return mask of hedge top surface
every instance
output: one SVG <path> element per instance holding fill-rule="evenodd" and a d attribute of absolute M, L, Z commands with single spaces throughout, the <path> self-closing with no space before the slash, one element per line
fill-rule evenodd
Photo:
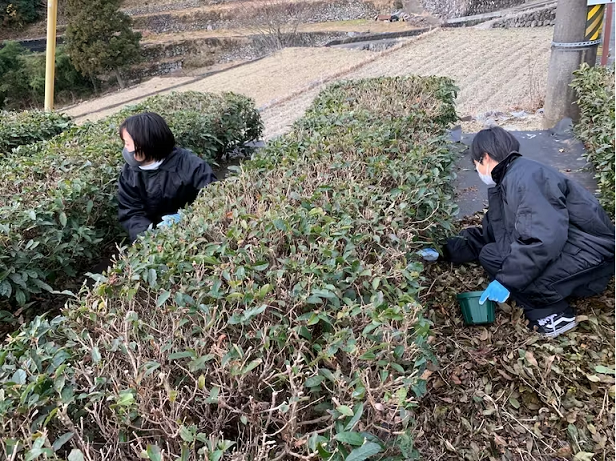
<path fill-rule="evenodd" d="M 20 441 L 27 449 L 34 449 L 33 436 L 23 437 L 18 428 L 28 427 L 31 435 L 45 426 L 50 443 L 59 440 L 70 425 L 75 438 L 69 444 L 98 460 L 101 446 L 116 459 L 129 459 L 160 452 L 201 459 L 231 450 L 248 459 L 317 454 L 325 459 L 364 459 L 379 454 L 395 460 L 413 457 L 411 432 L 413 408 L 426 389 L 422 374 L 431 355 L 427 343 L 430 323 L 420 316 L 421 264 L 412 253 L 450 222 L 454 209 L 450 180 L 454 157 L 446 148 L 445 128 L 455 117 L 435 123 L 426 117 L 423 129 L 408 114 L 407 123 L 390 117 L 366 122 L 363 111 L 339 113 L 344 123 L 318 124 L 319 112 L 313 108 L 291 133 L 260 152 L 237 176 L 210 186 L 208 196 L 200 195 L 179 226 L 143 237 L 67 313 L 69 319 L 34 323 L 12 342 L 0 371 L 6 394 L 0 413 L 19 415 L 3 427 L 2 439 Z M 431 142 L 421 146 L 399 136 L 421 129 L 431 134 Z M 443 104 L 453 107 L 452 91 L 443 91 Z M 30 343 L 42 359 L 39 367 L 31 359 Z M 439 88 L 452 89 L 450 80 L 438 79 Z M 385 80 L 364 83 L 378 91 Z M 26 390 L 12 380 L 37 384 Z M 50 413 L 56 408 L 63 413 L 60 419 Z M 126 443 L 138 436 L 142 444 Z M 92 445 L 78 443 L 88 438 Z"/>
<path fill-rule="evenodd" d="M 54 112 L 46 112 L 35 110 L 31 111 L 14 112 L 0 111 L 0 154 L 7 154 L 13 149 L 23 145 L 31 144 L 40 141 L 53 137 L 68 129 L 73 125 L 70 118 L 66 115 Z"/>

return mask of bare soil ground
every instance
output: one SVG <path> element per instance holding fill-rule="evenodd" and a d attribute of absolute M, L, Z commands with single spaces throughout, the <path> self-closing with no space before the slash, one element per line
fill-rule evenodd
<path fill-rule="evenodd" d="M 213 92 L 232 91 L 245 94 L 255 99 L 258 107 L 283 98 L 294 92 L 299 91 L 307 85 L 327 80 L 335 71 L 364 62 L 372 53 L 365 51 L 353 51 L 329 48 L 287 48 L 271 56 L 256 62 L 196 81 L 188 77 L 155 78 L 140 85 L 80 104 L 67 110 L 68 114 L 76 117 L 78 121 L 86 119 L 93 120 L 99 119 L 120 109 L 121 107 L 105 108 L 110 106 L 158 91 L 164 93 L 170 92 L 169 88 L 178 85 L 182 85 L 177 91 L 190 91 Z"/>
<path fill-rule="evenodd" d="M 411 74 L 428 75 L 445 75 L 454 78 L 459 86 L 458 111 L 461 117 L 491 110 L 505 111 L 519 108 L 533 110 L 541 106 L 545 92 L 550 46 L 553 28 L 503 29 L 480 30 L 467 28 L 463 29 L 439 30 L 421 37 L 406 40 L 396 48 L 380 53 L 344 49 L 322 48 L 307 48 L 287 49 L 260 61 L 193 82 L 187 77 L 154 78 L 135 87 L 80 104 L 65 111 L 79 120 L 95 120 L 117 111 L 120 107 L 108 107 L 158 92 L 169 92 L 171 87 L 180 86 L 175 91 L 237 91 L 255 98 L 264 118 L 267 138 L 283 133 L 303 113 L 319 90 L 327 83 L 339 79 Z"/>

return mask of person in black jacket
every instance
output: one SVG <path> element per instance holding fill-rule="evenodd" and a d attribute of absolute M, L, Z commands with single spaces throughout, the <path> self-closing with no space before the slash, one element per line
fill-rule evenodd
<path fill-rule="evenodd" d="M 120 175 L 118 189 L 119 221 L 129 234 L 131 242 L 135 241 L 138 235 L 155 226 L 162 227 L 179 220 L 178 210 L 193 202 L 201 189 L 217 179 L 209 165 L 190 151 L 176 146 L 174 136 L 166 122 L 160 115 L 153 113 L 142 113 L 127 118 L 119 128 L 119 134 L 124 143 L 123 156 L 126 162 Z"/>
<path fill-rule="evenodd" d="M 470 153 L 482 181 L 489 185 L 489 207 L 481 227 L 466 229 L 453 239 L 449 239 L 443 250 L 444 258 L 454 263 L 463 263 L 478 260 L 493 280 L 483 294 L 480 303 L 488 299 L 502 303 L 511 295 L 523 308 L 530 327 L 547 336 L 554 337 L 577 326 L 575 314 L 565 299 L 570 296 L 586 297 L 601 293 L 614 275 L 615 227 L 595 197 L 582 186 L 551 167 L 522 157 L 519 153 L 519 142 L 509 133 L 498 126 L 477 133 L 473 141 Z"/>

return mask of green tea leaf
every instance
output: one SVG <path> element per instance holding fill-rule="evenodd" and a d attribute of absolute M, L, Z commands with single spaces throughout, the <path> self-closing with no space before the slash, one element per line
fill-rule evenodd
<path fill-rule="evenodd" d="M 22 385 L 26 383 L 27 376 L 25 371 L 21 369 L 15 371 L 10 381 L 11 381 L 17 384 Z"/>
<path fill-rule="evenodd" d="M 74 433 L 72 432 L 67 432 L 55 440 L 52 446 L 53 451 L 57 451 L 67 442 L 73 437 Z"/>
<path fill-rule="evenodd" d="M 72 449 L 68 457 L 68 461 L 84 461 L 84 457 L 82 452 L 78 449 Z"/>
<path fill-rule="evenodd" d="M 188 366 L 189 366 L 189 370 L 193 372 L 198 371 L 205 368 L 207 363 L 215 357 L 214 354 L 207 354 L 205 355 L 197 358 L 190 362 Z"/>
<path fill-rule="evenodd" d="M 361 401 L 360 403 L 356 404 L 354 408 L 354 414 L 353 418 L 349 421 L 345 427 L 345 431 L 351 431 L 359 421 L 363 413 L 364 407 L 364 405 Z"/>
<path fill-rule="evenodd" d="M 345 461 L 363 461 L 381 452 L 382 448 L 378 443 L 368 442 L 360 447 L 355 449 L 346 457 Z"/>
<path fill-rule="evenodd" d="M 92 361 L 96 364 L 100 362 L 101 360 L 101 355 L 99 350 L 98 347 L 93 347 L 91 351 L 91 353 Z"/>
<path fill-rule="evenodd" d="M 320 377 L 319 375 L 308 378 L 305 383 L 304 386 L 309 388 L 318 386 L 319 385 L 323 382 L 324 378 L 325 377 L 321 376 Z"/>
<path fill-rule="evenodd" d="M 167 301 L 171 294 L 169 291 L 163 291 L 158 297 L 156 303 L 156 307 L 160 307 Z"/>
<path fill-rule="evenodd" d="M 613 375 L 616 374 L 616 370 L 600 365 L 598 365 L 595 367 L 595 371 L 598 373 L 603 374 L 609 374 Z"/>
<path fill-rule="evenodd" d="M 146 453 L 151 461 L 162 461 L 162 457 L 160 449 L 157 445 L 147 445 Z"/>
<path fill-rule="evenodd" d="M 191 351 L 180 351 L 182 352 L 177 352 L 173 353 L 168 356 L 168 360 L 175 360 L 183 358 L 191 358 L 195 357 L 195 353 Z"/>
<path fill-rule="evenodd" d="M 365 439 L 362 435 L 356 432 L 342 432 L 338 433 L 334 436 L 335 440 L 355 446 L 360 446 L 364 443 Z"/>
<path fill-rule="evenodd" d="M 336 407 L 336 410 L 342 414 L 344 416 L 350 417 L 354 416 L 354 414 L 353 410 L 349 407 L 344 405 L 341 405 Z"/>

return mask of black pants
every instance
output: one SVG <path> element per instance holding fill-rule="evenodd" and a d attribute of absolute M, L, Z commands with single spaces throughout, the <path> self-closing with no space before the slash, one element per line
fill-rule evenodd
<path fill-rule="evenodd" d="M 563 313 L 569 308 L 566 298 L 570 296 L 585 297 L 597 295 L 604 291 L 614 273 L 614 260 L 604 261 L 597 261 L 596 266 L 571 271 L 577 263 L 575 254 L 563 252 L 560 258 L 550 265 L 538 279 L 525 289 L 520 291 L 510 290 L 511 296 L 524 310 L 525 315 L 531 322 L 550 315 Z M 445 257 L 452 262 L 459 263 L 478 261 L 493 280 L 502 267 L 504 255 L 500 254 L 495 243 L 489 241 L 490 239 L 481 228 L 470 228 L 461 232 L 459 236 L 448 240 L 444 250 Z"/>

